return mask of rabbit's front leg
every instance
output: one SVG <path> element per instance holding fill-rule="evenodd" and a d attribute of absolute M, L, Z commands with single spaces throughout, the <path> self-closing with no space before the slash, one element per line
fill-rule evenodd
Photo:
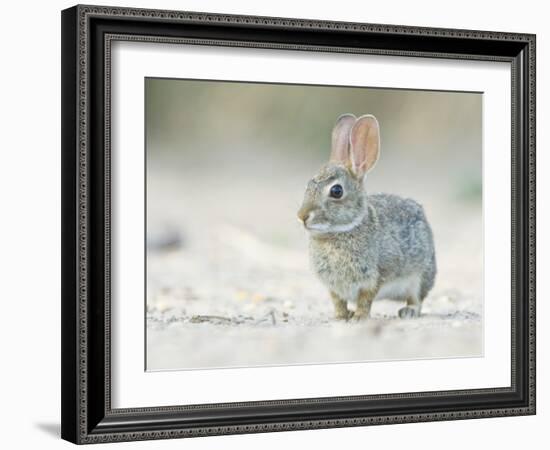
<path fill-rule="evenodd" d="M 376 295 L 376 290 L 362 289 L 358 294 L 356 311 L 353 315 L 353 319 L 358 321 L 366 319 L 369 317 L 372 303 Z"/>
<path fill-rule="evenodd" d="M 352 316 L 352 312 L 348 310 L 347 305 L 347 301 L 341 299 L 338 295 L 331 291 L 330 294 L 334 305 L 335 311 L 335 318 L 338 320 L 348 320 Z"/>

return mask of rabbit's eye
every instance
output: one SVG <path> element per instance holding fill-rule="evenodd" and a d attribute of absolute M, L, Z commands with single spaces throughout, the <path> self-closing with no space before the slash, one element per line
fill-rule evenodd
<path fill-rule="evenodd" d="M 338 199 L 342 197 L 344 191 L 343 190 L 342 186 L 338 184 L 334 184 L 330 189 L 329 195 L 333 198 Z"/>

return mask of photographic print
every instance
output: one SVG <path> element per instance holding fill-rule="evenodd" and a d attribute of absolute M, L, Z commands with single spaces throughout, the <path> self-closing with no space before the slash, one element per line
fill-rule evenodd
<path fill-rule="evenodd" d="M 338 363 L 483 356 L 483 262 L 482 93 L 394 89 L 366 87 L 302 85 L 180 79 L 145 78 L 146 216 L 146 329 L 145 358 L 147 371 Z"/>

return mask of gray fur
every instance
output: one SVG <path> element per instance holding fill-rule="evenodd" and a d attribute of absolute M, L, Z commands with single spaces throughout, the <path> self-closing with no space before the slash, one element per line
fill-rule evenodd
<path fill-rule="evenodd" d="M 310 258 L 314 271 L 330 291 L 335 301 L 337 318 L 349 318 L 346 307 L 347 302 L 354 302 L 366 297 L 360 314 L 356 311 L 357 318 L 367 317 L 370 310 L 370 302 L 377 296 L 387 291 L 389 297 L 408 301 L 407 305 L 399 311 L 399 316 L 405 318 L 416 316 L 420 313 L 420 305 L 434 284 L 436 272 L 435 250 L 432 232 L 421 205 L 413 200 L 389 194 L 379 194 L 367 195 L 364 186 L 365 177 L 357 177 L 346 164 L 330 162 L 307 185 L 303 204 L 298 215 L 310 233 Z M 344 187 L 344 196 L 340 199 L 332 199 L 327 192 L 336 182 Z"/>

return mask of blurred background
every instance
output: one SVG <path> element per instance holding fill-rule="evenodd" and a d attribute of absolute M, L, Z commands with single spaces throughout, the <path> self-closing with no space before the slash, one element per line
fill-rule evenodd
<path fill-rule="evenodd" d="M 146 85 L 147 228 L 147 366 L 148 370 L 291 364 L 482 355 L 482 94 L 474 93 L 420 91 L 348 87 L 290 85 L 147 78 Z M 307 182 L 328 159 L 332 126 L 341 113 L 375 114 L 381 126 L 381 158 L 368 179 L 369 192 L 389 192 L 416 199 L 424 206 L 434 232 L 439 273 L 436 284 L 425 303 L 423 318 L 406 322 L 395 319 L 398 302 L 380 301 L 373 306 L 371 322 L 360 324 L 334 323 L 329 295 L 308 268 L 307 236 L 295 217 Z"/>

